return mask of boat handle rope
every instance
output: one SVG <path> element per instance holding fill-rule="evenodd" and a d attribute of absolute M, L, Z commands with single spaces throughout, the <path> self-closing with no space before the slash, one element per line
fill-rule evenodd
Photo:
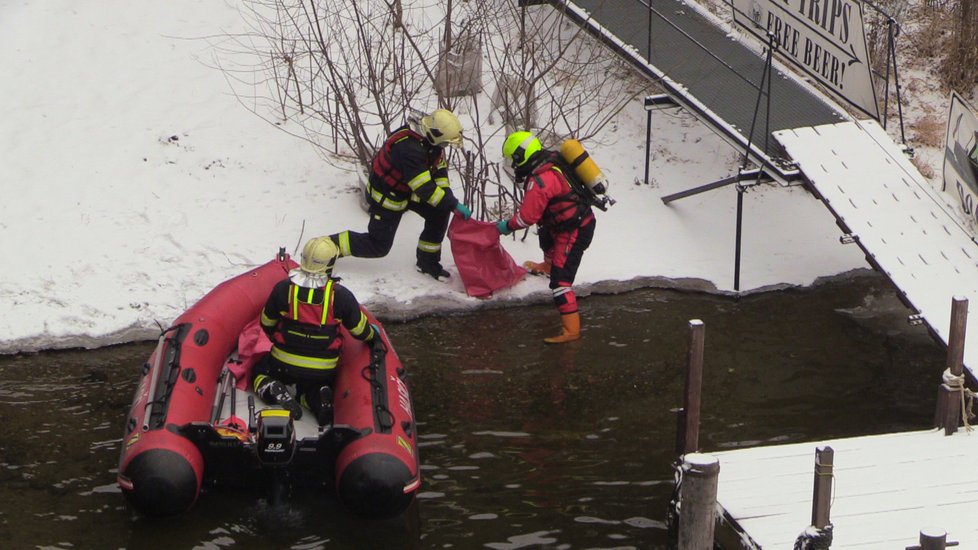
<path fill-rule="evenodd" d="M 158 380 L 161 374 L 160 366 L 163 359 L 163 353 L 165 349 L 165 344 L 168 340 L 166 333 L 167 331 L 160 335 L 154 358 L 154 363 L 150 370 L 152 377 L 147 395 L 147 402 L 145 406 L 142 427 L 142 431 L 149 431 L 149 423 L 153 413 L 153 408 L 157 401 L 155 397 Z"/>
<path fill-rule="evenodd" d="M 154 366 L 151 370 L 154 374 L 150 382 L 142 425 L 142 431 L 147 431 L 151 429 L 150 424 L 156 411 L 156 406 L 161 406 L 165 409 L 159 414 L 160 418 L 154 423 L 153 429 L 163 426 L 166 416 L 166 406 L 180 372 L 180 360 L 182 339 L 186 334 L 187 323 L 170 327 L 161 335 L 155 356 Z M 164 356 L 169 356 L 166 367 L 168 374 L 162 394 L 157 398 L 158 387 L 164 370 L 161 366 L 164 360 Z M 175 331 L 177 333 L 171 336 L 167 334 Z"/>
<path fill-rule="evenodd" d="M 395 424 L 396 419 L 388 407 L 386 401 L 386 386 L 378 379 L 377 374 L 379 370 L 378 366 L 374 361 L 361 369 L 361 376 L 370 383 L 375 403 L 374 408 L 376 422 L 380 432 L 389 433 Z"/>

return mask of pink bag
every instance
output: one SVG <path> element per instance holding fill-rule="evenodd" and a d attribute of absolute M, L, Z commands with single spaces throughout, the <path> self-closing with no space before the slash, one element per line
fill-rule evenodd
<path fill-rule="evenodd" d="M 454 216 L 447 231 L 455 263 L 468 295 L 479 298 L 490 298 L 495 290 L 512 286 L 524 278 L 527 271 L 516 264 L 500 243 L 500 236 L 494 224 L 471 219 L 465 220 L 460 216 Z"/>

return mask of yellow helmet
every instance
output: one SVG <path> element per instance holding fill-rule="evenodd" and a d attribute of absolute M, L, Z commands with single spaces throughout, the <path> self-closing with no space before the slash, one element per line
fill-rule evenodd
<path fill-rule="evenodd" d="M 339 255 L 339 250 L 336 244 L 328 237 L 317 237 L 308 241 L 303 250 L 301 256 L 300 268 L 305 272 L 311 274 L 329 274 L 332 270 L 336 260 Z"/>
<path fill-rule="evenodd" d="M 454 113 L 445 109 L 437 109 L 433 113 L 422 117 L 420 123 L 422 132 L 429 142 L 436 146 L 448 145 L 457 146 L 461 145 L 462 139 L 462 128 L 459 120 Z"/>
<path fill-rule="evenodd" d="M 540 141 L 531 133 L 527 131 L 518 131 L 510 134 L 506 139 L 503 145 L 502 153 L 504 158 L 511 160 L 514 168 L 521 166 L 527 162 L 534 154 L 542 149 Z"/>

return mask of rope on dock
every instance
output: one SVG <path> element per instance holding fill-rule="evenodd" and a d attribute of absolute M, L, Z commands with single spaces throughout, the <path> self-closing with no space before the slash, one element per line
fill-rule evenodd
<path fill-rule="evenodd" d="M 969 432 L 973 431 L 970 421 L 975 418 L 975 414 L 973 410 L 974 400 L 976 393 L 969 389 L 965 385 L 965 375 L 954 375 L 949 368 L 944 370 L 943 377 L 943 383 L 947 385 L 951 390 L 955 391 L 960 390 L 961 410 L 961 415 L 966 431 Z"/>

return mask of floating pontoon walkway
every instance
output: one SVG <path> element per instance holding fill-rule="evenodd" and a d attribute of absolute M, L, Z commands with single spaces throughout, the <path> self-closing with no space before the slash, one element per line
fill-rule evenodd
<path fill-rule="evenodd" d="M 958 541 L 961 549 L 978 548 L 978 469 L 974 466 L 978 451 L 978 432 L 958 432 L 948 437 L 942 429 L 756 448 L 710 453 L 720 461 L 718 501 L 744 532 L 739 543 L 742 548 L 791 549 L 798 537 L 811 522 L 815 448 L 829 445 L 834 451 L 834 482 L 831 514 L 833 549 L 900 550 L 917 544 L 921 529 L 936 527 L 947 531 L 947 542 Z"/>
<path fill-rule="evenodd" d="M 775 137 L 796 162 L 811 187 L 832 212 L 841 226 L 865 252 L 868 260 L 895 285 L 905 301 L 936 336 L 947 345 L 949 339 L 952 299 L 956 296 L 967 298 L 970 303 L 963 361 L 965 368 L 974 376 L 978 361 L 978 248 L 971 233 L 961 225 L 957 216 L 911 163 L 904 153 L 876 122 L 861 121 L 775 132 Z"/>

